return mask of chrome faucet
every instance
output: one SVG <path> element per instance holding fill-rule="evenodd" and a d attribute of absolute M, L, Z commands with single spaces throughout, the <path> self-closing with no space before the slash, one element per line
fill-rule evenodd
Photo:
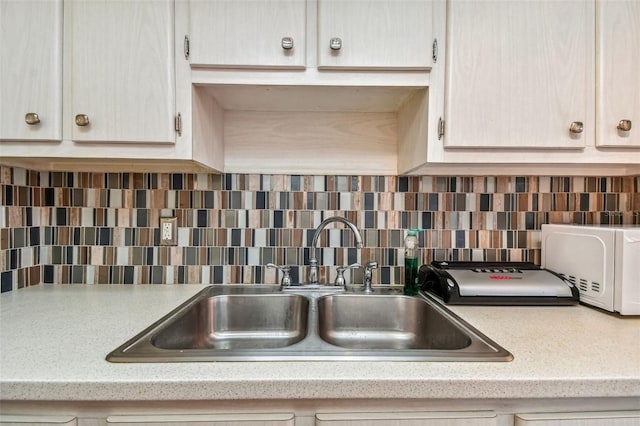
<path fill-rule="evenodd" d="M 342 217 L 334 216 L 326 219 L 317 227 L 312 241 L 309 262 L 310 268 L 308 276 L 308 284 L 318 284 L 318 261 L 316 255 L 316 249 L 321 231 L 329 224 L 335 222 L 341 222 L 350 228 L 354 234 L 356 242 L 356 248 L 361 249 L 363 246 L 362 238 L 360 233 L 356 226 L 350 221 Z"/>

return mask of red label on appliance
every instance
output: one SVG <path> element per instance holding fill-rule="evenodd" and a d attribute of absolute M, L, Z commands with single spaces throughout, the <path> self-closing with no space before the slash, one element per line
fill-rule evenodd
<path fill-rule="evenodd" d="M 512 278 L 513 277 L 507 276 L 492 275 L 488 277 L 493 280 L 511 280 Z"/>

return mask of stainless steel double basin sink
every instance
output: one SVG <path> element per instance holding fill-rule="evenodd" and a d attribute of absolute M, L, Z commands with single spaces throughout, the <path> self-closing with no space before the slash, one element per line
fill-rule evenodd
<path fill-rule="evenodd" d="M 263 361 L 363 360 L 410 361 L 511 361 L 511 354 L 451 312 L 437 301 L 426 295 L 410 297 L 395 293 L 391 290 L 379 289 L 373 294 L 338 292 L 336 287 L 313 288 L 293 287 L 283 290 L 273 285 L 215 285 L 208 287 L 109 354 L 107 360 L 113 362 Z"/>

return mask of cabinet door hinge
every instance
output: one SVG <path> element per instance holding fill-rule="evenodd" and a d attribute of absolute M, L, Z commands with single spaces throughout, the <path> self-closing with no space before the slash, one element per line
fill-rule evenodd
<path fill-rule="evenodd" d="M 175 125 L 175 131 L 177 132 L 178 136 L 181 136 L 182 132 L 182 120 L 181 115 L 179 112 L 175 118 L 174 127 Z"/>
<path fill-rule="evenodd" d="M 432 57 L 434 65 L 437 61 L 438 57 L 438 44 L 437 39 L 434 39 L 432 46 Z"/>
<path fill-rule="evenodd" d="M 189 60 L 190 50 L 190 41 L 188 35 L 185 35 L 184 42 L 184 55 L 186 60 Z"/>
<path fill-rule="evenodd" d="M 437 129 L 438 135 L 438 140 L 441 140 L 445 133 L 445 121 L 444 121 L 441 116 L 438 121 L 438 131 Z"/>

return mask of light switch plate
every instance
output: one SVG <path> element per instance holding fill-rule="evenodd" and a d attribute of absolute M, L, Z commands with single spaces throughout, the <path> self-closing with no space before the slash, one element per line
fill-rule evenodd
<path fill-rule="evenodd" d="M 165 246 L 177 245 L 177 217 L 164 217 L 160 219 L 160 245 Z"/>

